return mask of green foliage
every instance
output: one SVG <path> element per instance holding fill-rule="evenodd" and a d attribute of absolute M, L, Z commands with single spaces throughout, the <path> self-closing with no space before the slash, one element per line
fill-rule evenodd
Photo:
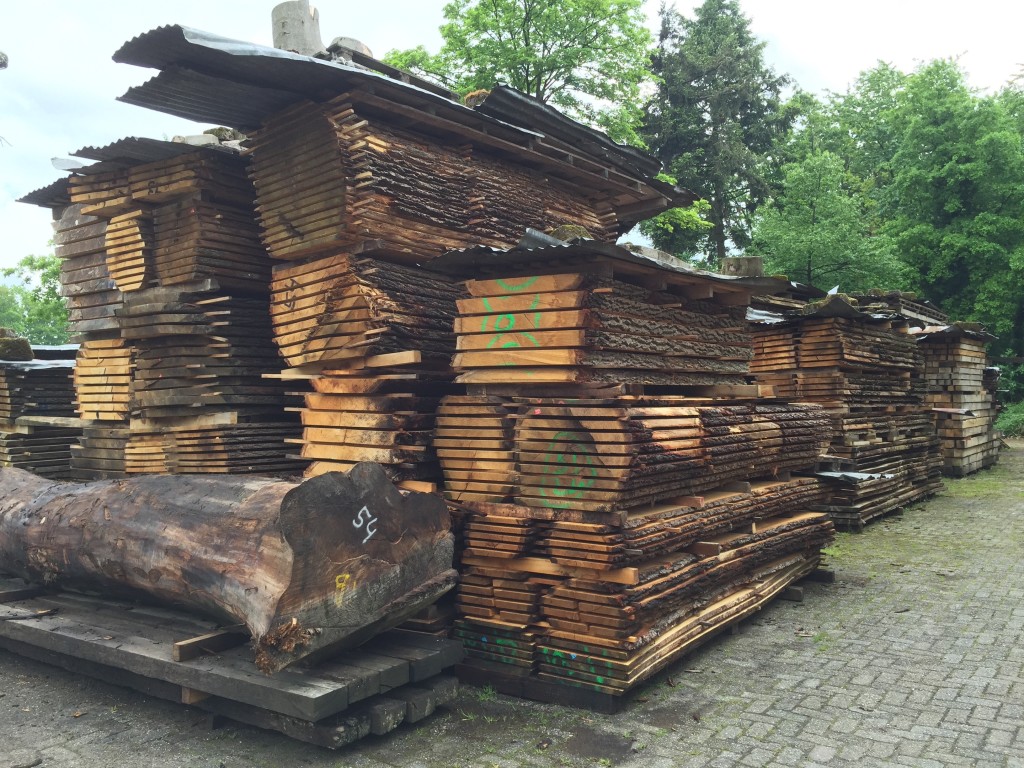
<path fill-rule="evenodd" d="M 969 90 L 964 73 L 954 61 L 936 60 L 907 75 L 884 62 L 861 74 L 849 91 L 820 101 L 798 91 L 785 106 L 795 127 L 784 149 L 783 189 L 757 222 L 756 243 L 770 268 L 827 289 L 838 282 L 845 291 L 871 287 L 911 289 L 939 304 L 955 320 L 981 321 L 1001 339 L 990 347 L 994 355 L 1020 356 L 1024 351 L 1024 295 L 1018 287 L 1024 282 L 1024 92 L 1010 87 L 995 97 L 981 97 Z"/>
<path fill-rule="evenodd" d="M 68 314 L 66 304 L 60 294 L 60 261 L 53 255 L 41 256 L 27 256 L 20 260 L 15 267 L 2 270 L 3 276 L 14 281 L 11 285 L 0 285 L 0 327 L 6 327 L 27 338 L 34 344 L 63 344 L 68 342 Z"/>
<path fill-rule="evenodd" d="M 657 216 L 640 223 L 639 228 L 642 233 L 663 250 L 681 257 L 691 257 L 695 255 L 687 246 L 694 237 L 711 229 L 713 225 L 706 219 L 711 207 L 707 200 L 699 199 L 688 207 L 668 209 Z M 666 174 L 658 174 L 659 180 L 675 185 L 678 179 Z"/>
<path fill-rule="evenodd" d="M 784 274 L 795 280 L 826 289 L 838 284 L 843 292 L 861 292 L 877 287 L 888 289 L 899 288 L 908 282 L 907 270 L 894 253 L 891 240 L 883 235 L 872 236 L 868 230 L 869 217 L 865 215 L 866 203 L 859 191 L 859 180 L 845 171 L 842 158 L 828 151 L 815 151 L 801 161 L 784 165 L 782 190 L 770 208 L 764 209 L 756 224 L 754 239 L 755 250 L 764 257 L 768 274 Z"/>
<path fill-rule="evenodd" d="M 795 115 L 782 104 L 781 91 L 790 79 L 775 74 L 763 61 L 764 43 L 757 41 L 749 30 L 749 20 L 741 13 L 738 0 L 705 0 L 690 20 L 679 15 L 674 9 L 662 6 L 660 43 L 651 63 L 659 84 L 657 93 L 647 106 L 642 137 L 681 185 L 692 190 L 709 202 L 708 218 L 712 225 L 708 231 L 691 230 L 685 238 L 675 231 L 670 238 L 654 237 L 656 246 L 678 253 L 702 249 L 713 267 L 727 254 L 729 244 L 742 249 L 749 244 L 753 215 L 770 194 L 778 169 L 778 145 L 786 134 Z"/>
<path fill-rule="evenodd" d="M 650 78 L 646 66 L 652 38 L 645 26 L 641 0 L 453 0 L 444 7 L 445 24 L 439 29 L 445 43 L 436 55 L 421 46 L 410 50 L 389 52 L 383 60 L 392 65 L 435 80 L 461 94 L 505 84 L 552 104 L 577 120 L 601 126 L 615 139 L 637 141 L 635 129 L 640 117 L 640 88 Z"/>
<path fill-rule="evenodd" d="M 1000 397 L 1004 402 L 1013 403 L 1024 401 L 1024 364 L 1002 362 L 997 360 L 1000 370 L 998 385 L 1000 392 Z"/>
<path fill-rule="evenodd" d="M 1012 405 L 1006 406 L 1000 413 L 996 422 L 996 428 L 1009 437 L 1024 437 L 1024 402 L 1019 402 Z"/>
<path fill-rule="evenodd" d="M 963 72 L 953 61 L 934 61 L 907 78 L 899 110 L 892 121 L 899 138 L 891 163 L 892 179 L 883 202 L 884 230 L 892 236 L 901 256 L 918 276 L 917 290 L 941 305 L 955 319 L 982 321 L 1000 340 L 993 350 L 1024 352 L 1024 248 L 1024 154 L 1019 126 L 999 98 L 980 98 L 969 92 Z"/>

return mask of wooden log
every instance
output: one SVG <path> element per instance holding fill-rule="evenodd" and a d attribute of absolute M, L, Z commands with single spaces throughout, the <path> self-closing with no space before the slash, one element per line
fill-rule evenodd
<path fill-rule="evenodd" d="M 257 667 L 272 673 L 302 658 L 321 657 L 337 648 L 354 646 L 408 617 L 454 585 L 453 543 L 446 506 L 438 497 L 395 489 L 380 466 L 362 462 L 347 473 L 329 473 L 298 484 L 265 478 L 161 476 L 75 485 L 53 483 L 21 470 L 0 469 L 0 568 L 34 582 L 156 598 L 234 623 L 244 623 L 252 635 Z"/>

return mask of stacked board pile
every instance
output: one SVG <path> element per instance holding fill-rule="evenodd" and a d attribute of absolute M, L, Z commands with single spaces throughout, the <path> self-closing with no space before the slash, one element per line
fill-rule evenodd
<path fill-rule="evenodd" d="M 137 473 L 294 473 L 301 465 L 287 456 L 286 440 L 295 437 L 299 428 L 284 409 L 288 404 L 283 383 L 263 378 L 279 372 L 282 365 L 273 345 L 268 306 L 270 267 L 253 215 L 253 193 L 242 158 L 223 148 L 126 140 L 100 151 L 106 159 L 69 180 L 70 205 L 58 222 L 58 254 L 64 261 L 65 294 L 78 296 L 88 289 L 102 302 L 102 318 L 73 317 L 72 327 L 81 343 L 76 382 L 79 415 L 88 422 L 74 461 L 81 477 L 117 477 Z M 127 160 L 109 161 L 122 150 Z"/>
<path fill-rule="evenodd" d="M 777 322 L 756 325 L 753 368 L 759 382 L 773 387 L 777 395 L 822 405 L 831 416 L 834 436 L 829 451 L 835 471 L 825 472 L 833 485 L 831 497 L 824 507 L 839 527 L 859 529 L 868 521 L 933 494 L 940 485 L 937 441 L 933 417 L 925 402 L 924 359 L 903 318 L 890 312 L 864 313 L 849 299 L 838 295 Z"/>
<path fill-rule="evenodd" d="M 451 360 L 455 350 L 456 301 L 464 295 L 462 285 L 411 265 L 469 245 L 509 246 L 518 242 L 527 227 L 546 229 L 563 224 L 582 226 L 602 239 L 615 239 L 619 224 L 614 202 L 622 195 L 617 172 L 596 171 L 588 161 L 575 168 L 558 159 L 560 171 L 592 180 L 584 188 L 537 169 L 552 163 L 524 148 L 521 152 L 484 128 L 470 110 L 444 103 L 412 107 L 401 102 L 414 95 L 399 87 L 392 102 L 358 88 L 326 103 L 301 102 L 266 118 L 248 142 L 261 238 L 271 258 L 284 261 L 273 270 L 271 308 L 275 339 L 289 367 L 286 378 L 310 380 L 312 388 L 301 411 L 304 428 L 299 456 L 311 462 L 307 474 L 346 469 L 362 459 L 382 463 L 394 480 L 406 483 L 438 483 L 441 471 L 431 442 L 439 398 L 452 392 Z M 519 132 L 506 123 L 491 128 L 511 135 Z"/>
<path fill-rule="evenodd" d="M 629 254 L 588 253 L 586 245 L 496 255 L 491 277 L 466 281 L 468 296 L 458 302 L 456 371 L 468 394 L 446 397 L 440 405 L 435 444 L 444 471 L 446 495 L 463 514 L 463 577 L 458 590 L 456 630 L 472 660 L 464 674 L 522 695 L 588 704 L 614 701 L 727 625 L 755 611 L 787 585 L 813 570 L 834 528 L 826 515 L 809 511 L 825 499 L 825 486 L 816 478 L 791 476 L 789 470 L 811 468 L 829 441 L 829 418 L 819 406 L 760 400 L 747 381 L 752 344 L 744 316 L 752 284 L 683 269 L 667 270 Z M 459 253 L 431 265 L 448 272 L 460 269 Z"/>
<path fill-rule="evenodd" d="M 340 252 L 281 265 L 274 269 L 270 311 L 275 339 L 286 363 L 294 367 L 285 373 L 286 378 L 310 380 L 313 392 L 304 394 L 304 405 L 300 410 L 303 427 L 300 458 L 311 462 L 306 475 L 347 470 L 360 461 L 374 461 L 384 466 L 392 479 L 413 488 L 412 483 L 435 484 L 441 477 L 432 441 L 439 398 L 451 391 L 450 359 L 454 351 L 453 324 L 460 287 L 444 277 L 377 256 Z"/>
<path fill-rule="evenodd" d="M 985 347 L 986 343 L 994 338 L 976 324 L 955 323 L 950 325 L 924 327 L 915 332 L 925 359 L 926 403 L 933 408 L 938 422 L 938 433 L 941 443 L 942 471 L 946 476 L 961 477 L 992 465 L 998 460 L 999 438 L 995 427 L 998 405 L 995 395 L 995 382 L 990 374 Z"/>
<path fill-rule="evenodd" d="M 34 359 L 29 343 L 0 328 L 0 467 L 16 467 L 53 479 L 68 479 L 71 474 L 71 447 L 82 431 L 76 428 L 74 416 L 74 392 L 72 382 L 73 359 Z"/>
<path fill-rule="evenodd" d="M 467 125 L 451 124 L 425 131 L 402 128 L 389 111 L 401 112 L 401 105 L 385 103 L 370 93 L 348 93 L 326 103 L 301 102 L 268 118 L 250 140 L 253 161 L 251 173 L 258 195 L 257 211 L 264 243 L 273 258 L 290 259 L 356 246 L 368 239 L 381 240 L 388 248 L 418 259 L 429 259 L 450 250 L 481 244 L 506 248 L 518 242 L 526 226 L 544 231 L 562 224 L 580 225 L 602 239 L 615 239 L 618 220 L 609 204 L 596 204 L 577 188 L 492 154 L 494 138 Z M 435 115 L 431 123 L 446 123 Z"/>
<path fill-rule="evenodd" d="M 470 297 L 461 301 L 456 326 L 459 353 L 452 364 L 461 372 L 457 381 L 468 384 L 553 383 L 598 384 L 627 383 L 670 386 L 693 385 L 745 385 L 752 353 L 750 336 L 745 327 L 745 307 L 695 297 L 682 303 L 681 298 L 633 284 L 608 274 L 573 272 L 496 280 L 470 280 L 465 284 Z"/>
<path fill-rule="evenodd" d="M 70 329 L 79 346 L 74 373 L 74 399 L 76 412 L 82 421 L 81 436 L 71 448 L 73 477 L 80 480 L 125 477 L 124 452 L 128 437 L 129 408 L 131 403 L 134 348 L 121 338 L 117 314 L 123 304 L 123 295 L 108 270 L 106 247 L 107 220 L 84 212 L 82 203 L 67 205 L 55 216 L 54 227 L 55 252 L 61 263 L 61 292 L 68 306 Z"/>

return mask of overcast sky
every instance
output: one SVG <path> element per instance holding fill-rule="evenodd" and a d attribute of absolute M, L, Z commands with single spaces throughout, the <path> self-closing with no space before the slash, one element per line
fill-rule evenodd
<path fill-rule="evenodd" d="M 4 3 L 0 15 L 0 48 L 11 60 L 0 79 L 0 267 L 9 266 L 26 254 L 49 252 L 49 212 L 13 200 L 62 176 L 50 162 L 84 146 L 103 146 L 127 135 L 169 139 L 177 134 L 201 132 L 202 127 L 167 115 L 116 102 L 115 98 L 157 72 L 111 62 L 111 56 L 126 40 L 158 26 L 177 23 L 234 38 L 270 45 L 270 11 L 276 3 L 257 0 L 133 0 L 35 0 L 31 3 Z M 1024 53 L 1018 37 L 1024 26 L 1024 3 L 1006 0 L 976 0 L 967 4 L 945 0 L 740 0 L 756 35 L 767 42 L 766 57 L 776 71 L 790 73 L 801 87 L 815 92 L 844 91 L 860 72 L 883 60 L 907 71 L 933 58 L 958 57 L 976 89 L 995 90 L 1020 71 Z M 342 35 L 359 38 L 378 56 L 389 50 L 422 44 L 433 51 L 439 47 L 443 0 L 377 0 L 371 3 L 335 0 L 313 1 L 319 9 L 323 41 Z M 652 29 L 656 29 L 659 0 L 645 1 Z M 687 16 L 700 0 L 675 0 L 676 7 Z"/>

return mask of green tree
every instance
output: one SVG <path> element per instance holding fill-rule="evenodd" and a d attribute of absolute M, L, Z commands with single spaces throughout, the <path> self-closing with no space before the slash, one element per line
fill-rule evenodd
<path fill-rule="evenodd" d="M 649 79 L 647 64 L 652 38 L 646 27 L 640 0 L 455 0 L 444 6 L 445 23 L 440 29 L 444 42 L 439 54 L 431 54 L 421 46 L 410 50 L 389 52 L 384 59 L 386 63 L 438 81 L 461 94 L 505 84 L 552 104 L 575 119 L 600 126 L 618 141 L 637 141 L 636 126 L 640 117 L 641 85 Z"/>
<path fill-rule="evenodd" d="M 27 256 L 21 259 L 15 267 L 2 270 L 3 277 L 14 280 L 11 284 L 0 286 L 0 326 L 7 327 L 36 344 L 66 344 L 69 337 L 68 313 L 66 304 L 60 293 L 60 261 L 53 255 L 41 256 Z"/>
<path fill-rule="evenodd" d="M 884 235 L 872 236 L 868 229 L 869 218 L 864 214 L 866 203 L 858 192 L 859 180 L 847 172 L 842 158 L 828 151 L 819 151 L 784 167 L 782 190 L 771 205 L 762 208 L 754 232 L 754 249 L 763 255 L 767 271 L 825 289 L 838 284 L 843 292 L 859 292 L 878 287 L 892 289 L 905 286 L 908 279 L 907 270 L 895 254 L 891 239 Z"/>
<path fill-rule="evenodd" d="M 982 321 L 1001 339 L 995 348 L 1021 355 L 1024 351 L 1024 232 L 1024 152 L 1018 120 L 999 97 L 979 98 L 967 87 L 964 74 L 955 62 L 941 59 L 923 67 L 908 78 L 892 127 L 899 139 L 891 163 L 892 179 L 883 208 L 886 232 L 891 235 L 902 258 L 917 272 L 920 292 L 940 304 L 954 319 Z"/>
<path fill-rule="evenodd" d="M 659 84 L 656 96 L 648 103 L 642 136 L 680 185 L 696 192 L 709 203 L 708 218 L 712 225 L 706 233 L 686 232 L 655 240 L 657 246 L 678 254 L 702 251 L 713 267 L 728 253 L 729 244 L 742 249 L 749 244 L 753 217 L 758 207 L 768 198 L 779 167 L 778 147 L 788 131 L 794 115 L 784 107 L 781 95 L 790 78 L 776 74 L 763 60 L 764 45 L 751 34 L 748 19 L 742 14 L 737 0 L 705 0 L 690 20 L 670 8 L 662 7 L 659 45 L 651 63 Z"/>
<path fill-rule="evenodd" d="M 908 76 L 885 62 L 879 62 L 874 68 L 861 73 L 852 87 L 843 95 L 833 95 L 825 109 L 830 125 L 822 130 L 822 149 L 827 149 L 843 157 L 848 170 L 866 181 L 869 194 L 878 198 L 877 191 L 885 187 L 891 179 L 890 162 L 899 142 L 899 130 L 896 125 L 903 110 L 903 96 Z"/>

